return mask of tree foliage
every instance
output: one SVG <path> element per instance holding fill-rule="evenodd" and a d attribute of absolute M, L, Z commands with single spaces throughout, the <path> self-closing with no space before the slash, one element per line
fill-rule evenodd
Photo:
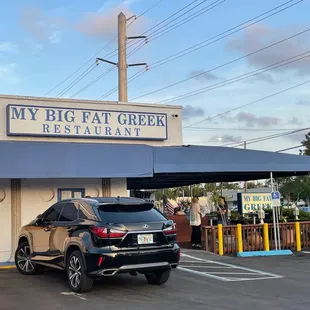
<path fill-rule="evenodd" d="M 301 142 L 302 146 L 305 148 L 302 152 L 301 150 L 301 154 L 308 156 L 310 156 L 310 132 L 305 135 L 305 139 Z"/>

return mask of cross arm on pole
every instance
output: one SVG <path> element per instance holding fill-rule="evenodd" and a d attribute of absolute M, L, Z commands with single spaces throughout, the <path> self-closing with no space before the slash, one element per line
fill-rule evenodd
<path fill-rule="evenodd" d="M 101 61 L 104 62 L 117 66 L 118 64 L 114 62 L 104 59 L 97 57 L 96 59 L 96 63 L 97 62 Z"/>
<path fill-rule="evenodd" d="M 141 66 L 147 66 L 147 63 L 138 63 L 134 64 L 129 64 L 128 67 Z"/>

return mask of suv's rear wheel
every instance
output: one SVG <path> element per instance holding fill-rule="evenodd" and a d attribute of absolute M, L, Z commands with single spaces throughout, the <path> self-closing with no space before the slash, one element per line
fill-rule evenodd
<path fill-rule="evenodd" d="M 35 263 L 31 261 L 31 256 L 30 247 L 28 243 L 29 242 L 24 242 L 20 244 L 16 250 L 15 255 L 15 263 L 18 270 L 21 274 L 26 275 L 32 275 L 37 274 L 43 270 L 44 269 L 40 266 L 36 265 Z"/>
<path fill-rule="evenodd" d="M 170 270 L 166 270 L 164 271 L 157 271 L 149 273 L 146 273 L 145 276 L 148 282 L 148 284 L 153 285 L 161 285 L 165 284 L 168 280 L 170 276 Z"/>
<path fill-rule="evenodd" d="M 71 289 L 75 292 L 80 293 L 88 291 L 92 288 L 93 283 L 93 279 L 89 278 L 86 273 L 85 270 L 84 260 L 80 251 L 75 251 L 70 254 L 67 265 L 67 268 L 68 282 Z"/>

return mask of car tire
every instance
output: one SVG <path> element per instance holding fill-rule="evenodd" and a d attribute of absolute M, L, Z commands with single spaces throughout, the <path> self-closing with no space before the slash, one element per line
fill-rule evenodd
<path fill-rule="evenodd" d="M 145 276 L 148 282 L 148 284 L 153 285 L 161 285 L 165 284 L 168 280 L 170 276 L 170 270 L 166 270 L 164 271 L 157 271 L 149 273 L 146 273 Z"/>
<path fill-rule="evenodd" d="M 43 267 L 36 264 L 32 261 L 31 260 L 31 256 L 30 247 L 28 242 L 22 242 L 17 248 L 15 252 L 15 264 L 17 269 L 21 274 L 26 275 L 34 275 L 39 273 L 43 271 Z"/>
<path fill-rule="evenodd" d="M 68 280 L 69 287 L 70 287 L 72 291 L 79 293 L 90 291 L 92 287 L 93 283 L 93 279 L 87 276 L 86 271 L 85 273 L 86 268 L 82 255 L 83 254 L 79 251 L 74 251 L 69 256 L 66 268 L 67 272 Z"/>

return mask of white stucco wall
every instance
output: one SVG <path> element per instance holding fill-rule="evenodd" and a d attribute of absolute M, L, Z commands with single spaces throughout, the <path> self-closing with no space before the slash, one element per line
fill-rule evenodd
<path fill-rule="evenodd" d="M 111 143 L 144 144 L 161 146 L 176 145 L 182 145 L 182 111 L 180 106 L 159 105 L 151 104 L 127 103 L 121 103 L 108 101 L 82 100 L 70 99 L 48 98 L 29 97 L 17 96 L 0 95 L 0 140 L 25 141 L 40 141 L 63 142 L 78 142 L 101 143 Z M 155 113 L 167 113 L 168 136 L 167 140 L 160 141 L 148 140 L 133 140 L 111 139 L 98 139 L 55 137 L 30 137 L 6 136 L 6 106 L 9 104 L 35 106 L 42 106 L 58 108 L 68 108 L 87 109 L 111 111 L 117 111 Z M 172 117 L 176 114 L 179 117 Z"/>
<path fill-rule="evenodd" d="M 43 213 L 48 208 L 58 201 L 57 193 L 59 188 L 85 188 L 85 195 L 88 195 L 92 197 L 98 197 L 102 196 L 102 179 L 51 179 L 47 180 L 43 179 L 23 179 L 21 185 L 21 224 L 24 225 L 28 223 L 32 220 L 39 214 Z M 119 178 L 121 179 L 111 179 L 111 196 L 127 196 L 126 179 Z"/>
<path fill-rule="evenodd" d="M 10 180 L 4 179 L 0 179 L 0 262 L 6 261 L 10 258 L 11 250 L 11 189 Z M 4 201 L 1 201 L 4 195 L 5 195 Z"/>
<path fill-rule="evenodd" d="M 129 196 L 128 194 L 127 187 L 127 183 L 126 179 L 122 178 L 112 178 L 111 181 L 111 196 L 114 197 L 120 196 L 121 197 L 125 197 Z"/>

